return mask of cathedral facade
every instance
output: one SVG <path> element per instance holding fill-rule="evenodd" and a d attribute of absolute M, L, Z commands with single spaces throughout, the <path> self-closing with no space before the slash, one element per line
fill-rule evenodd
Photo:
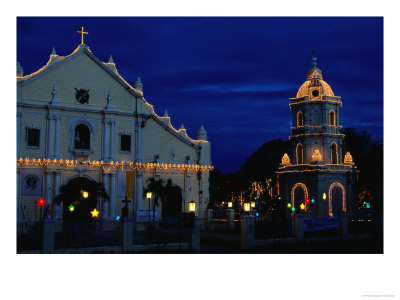
<path fill-rule="evenodd" d="M 18 219 L 37 220 L 42 217 L 46 207 L 46 217 L 65 219 L 74 213 L 71 198 L 68 203 L 55 201 L 62 190 L 79 189 L 81 196 L 74 204 L 75 210 L 96 208 L 103 219 L 120 217 L 122 209 L 126 204 L 129 217 L 139 217 L 144 210 L 155 207 L 159 218 L 167 213 L 188 212 L 190 203 L 195 203 L 195 215 L 203 216 L 209 200 L 208 182 L 211 165 L 210 143 L 207 139 L 207 133 L 202 125 L 198 131 L 196 139 L 189 138 L 183 124 L 178 130 L 172 126 L 167 112 L 162 116 L 157 115 L 153 107 L 143 96 L 143 86 L 139 77 L 132 86 L 119 74 L 111 56 L 108 62 L 101 62 L 84 42 L 84 31 L 82 27 L 82 43 L 68 56 L 59 56 L 54 49 L 47 64 L 32 74 L 24 75 L 22 66 L 17 62 L 17 209 Z M 148 199 L 145 192 L 150 179 L 167 181 L 180 188 L 181 194 L 175 199 L 154 199 L 154 195 Z M 102 185 L 108 195 L 100 197 L 96 189 Z M 178 211 L 170 207 L 170 201 L 175 201 L 173 205 Z M 39 199 L 47 206 L 40 205 Z"/>
<path fill-rule="evenodd" d="M 355 204 L 357 171 L 350 153 L 343 154 L 343 143 L 344 136 L 341 132 L 341 110 L 342 104 L 341 97 L 335 95 L 329 84 L 323 80 L 322 72 L 317 66 L 317 60 L 313 54 L 312 66 L 307 73 L 307 79 L 300 88 L 295 98 L 290 99 L 290 106 L 292 121 L 292 134 L 289 138 L 293 154 L 291 159 L 286 153 L 282 158 L 281 165 L 277 171 L 280 193 L 282 201 L 282 209 L 287 211 L 288 215 L 300 212 L 323 216 L 333 216 L 341 214 L 354 212 L 356 208 Z"/>

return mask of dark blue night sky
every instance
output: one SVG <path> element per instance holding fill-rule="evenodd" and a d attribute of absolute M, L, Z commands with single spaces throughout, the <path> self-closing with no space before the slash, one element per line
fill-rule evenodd
<path fill-rule="evenodd" d="M 80 35 L 76 32 L 82 25 L 89 34 L 84 41 L 101 61 L 107 61 L 111 53 L 120 75 L 132 84 L 140 75 L 144 86 L 144 96 L 155 108 L 156 112 L 161 116 L 166 108 L 176 129 L 183 122 L 190 137 L 195 138 L 199 125 L 204 125 L 212 146 L 212 159 L 214 166 L 224 172 L 237 171 L 248 157 L 264 143 L 275 138 L 287 139 L 290 134 L 289 98 L 295 97 L 298 89 L 306 78 L 306 73 L 310 66 L 312 49 L 316 52 L 319 67 L 323 72 L 324 79 L 332 88 L 335 94 L 343 97 L 342 126 L 368 131 L 376 141 L 383 141 L 383 18 L 362 17 L 350 18 L 306 18 L 257 17 L 235 18 L 231 17 L 175 18 L 97 18 L 93 17 L 55 18 L 37 18 L 17 18 L 17 58 L 27 74 L 35 71 L 47 62 L 53 46 L 59 55 L 69 55 L 80 42 Z"/>

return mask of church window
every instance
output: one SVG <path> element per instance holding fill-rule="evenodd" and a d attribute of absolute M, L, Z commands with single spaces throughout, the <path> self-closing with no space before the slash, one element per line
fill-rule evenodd
<path fill-rule="evenodd" d="M 296 154 L 297 160 L 297 164 L 303 164 L 303 146 L 299 143 L 296 147 Z"/>
<path fill-rule="evenodd" d="M 330 124 L 331 126 L 335 126 L 335 113 L 334 111 L 330 111 Z"/>
<path fill-rule="evenodd" d="M 338 160 L 337 145 L 336 143 L 332 143 L 331 148 L 331 158 L 332 164 L 338 164 Z"/>
<path fill-rule="evenodd" d="M 131 152 L 131 135 L 125 134 L 121 134 L 120 137 L 121 137 L 120 144 L 120 151 L 123 152 Z"/>
<path fill-rule="evenodd" d="M 90 148 L 90 132 L 89 127 L 83 124 L 80 124 L 75 127 L 75 149 L 80 149 L 89 150 Z"/>
<path fill-rule="evenodd" d="M 27 128 L 26 131 L 26 139 L 27 145 L 28 147 L 37 148 L 40 146 L 40 129 L 32 128 Z"/>
<path fill-rule="evenodd" d="M 302 126 L 304 125 L 303 118 L 303 114 L 300 110 L 297 114 L 297 126 Z"/>

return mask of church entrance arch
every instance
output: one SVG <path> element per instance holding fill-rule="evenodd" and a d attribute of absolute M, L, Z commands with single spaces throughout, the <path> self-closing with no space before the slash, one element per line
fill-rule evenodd
<path fill-rule="evenodd" d="M 338 182 L 334 182 L 336 183 L 332 183 L 329 189 L 329 215 L 332 216 L 337 215 L 337 214 L 342 212 L 346 212 L 346 194 L 344 186 L 340 183 Z"/>
<path fill-rule="evenodd" d="M 301 211 L 300 205 L 305 202 L 305 198 L 308 198 L 308 191 L 306 186 L 302 183 L 297 183 L 292 187 L 291 194 L 291 205 L 296 208 L 294 209 L 298 212 L 299 211 Z"/>
<path fill-rule="evenodd" d="M 182 210 L 182 191 L 180 187 L 175 185 L 173 185 L 171 180 L 168 180 L 166 187 L 165 196 L 163 199 L 162 204 L 162 216 L 163 218 L 177 216 Z"/>
<path fill-rule="evenodd" d="M 98 186 L 97 182 L 93 180 L 86 177 L 75 177 L 62 187 L 60 196 L 63 202 L 63 219 L 88 219 L 92 217 L 90 212 L 94 210 L 97 206 L 97 192 Z"/>

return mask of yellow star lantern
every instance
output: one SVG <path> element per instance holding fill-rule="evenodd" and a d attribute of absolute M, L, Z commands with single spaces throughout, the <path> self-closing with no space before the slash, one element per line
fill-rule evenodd
<path fill-rule="evenodd" d="M 98 218 L 99 212 L 100 211 L 97 211 L 96 207 L 94 210 L 90 212 L 92 214 L 92 218 Z"/>
<path fill-rule="evenodd" d="M 300 206 L 301 210 L 304 210 L 305 208 L 304 202 L 303 204 L 302 202 Z"/>

